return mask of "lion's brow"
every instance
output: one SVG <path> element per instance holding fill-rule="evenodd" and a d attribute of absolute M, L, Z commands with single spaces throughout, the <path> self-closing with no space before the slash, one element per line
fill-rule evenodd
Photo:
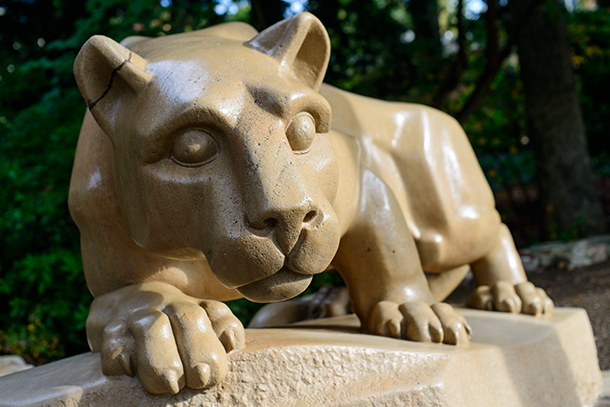
<path fill-rule="evenodd" d="M 237 125 L 237 114 L 231 114 L 228 112 L 224 112 L 216 106 L 212 105 L 207 106 L 203 106 L 197 109 L 199 112 L 204 115 L 211 118 L 211 119 L 222 127 L 232 129 Z"/>
<path fill-rule="evenodd" d="M 172 120 L 179 125 L 187 123 L 200 122 L 203 124 L 212 124 L 223 128 L 234 129 L 237 123 L 241 108 L 236 111 L 229 106 L 218 105 L 217 100 L 204 100 L 200 99 L 196 103 L 192 104 L 185 109 L 173 115 Z"/>
<path fill-rule="evenodd" d="M 262 86 L 254 86 L 248 85 L 247 89 L 256 104 L 266 111 L 278 117 L 294 114 L 292 110 L 296 100 L 305 98 L 309 96 L 301 89 L 290 89 L 290 87 L 279 89 L 274 87 Z"/>

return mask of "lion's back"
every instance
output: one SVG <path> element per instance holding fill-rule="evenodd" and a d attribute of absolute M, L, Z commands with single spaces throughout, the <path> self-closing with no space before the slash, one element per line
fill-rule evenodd
<path fill-rule="evenodd" d="M 424 268 L 428 271 L 441 271 L 471 262 L 488 250 L 499 230 L 500 220 L 496 210 L 493 195 L 467 138 L 458 122 L 448 115 L 435 109 L 415 104 L 386 102 L 352 94 L 324 84 L 320 92 L 331 104 L 333 111 L 332 128 L 357 138 L 362 147 L 362 160 L 364 164 L 386 182 L 394 193 L 402 209 L 409 227 L 416 240 Z"/>

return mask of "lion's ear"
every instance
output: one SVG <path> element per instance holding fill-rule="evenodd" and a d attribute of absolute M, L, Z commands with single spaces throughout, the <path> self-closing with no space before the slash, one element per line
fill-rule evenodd
<path fill-rule="evenodd" d="M 121 102 L 133 97 L 146 86 L 152 79 L 152 75 L 146 72 L 146 60 L 113 40 L 104 36 L 97 35 L 92 37 L 84 44 L 76 58 L 74 65 L 74 72 L 77 84 L 91 112 L 102 129 L 110 136 L 115 123 Z"/>
<path fill-rule="evenodd" d="M 282 21 L 266 29 L 248 42 L 254 48 L 278 60 L 283 68 L 288 68 L 305 84 L 317 91 L 321 85 L 326 71 L 330 55 L 330 41 L 327 33 L 321 22 L 312 14 L 304 12 Z"/>

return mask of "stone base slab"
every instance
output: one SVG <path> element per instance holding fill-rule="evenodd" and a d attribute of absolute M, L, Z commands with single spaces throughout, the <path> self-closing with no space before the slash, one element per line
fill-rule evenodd
<path fill-rule="evenodd" d="M 586 312 L 581 309 L 559 308 L 552 317 L 536 318 L 529 316 L 460 309 L 474 330 L 471 346 L 465 347 L 417 343 L 357 333 L 358 321 L 353 315 L 316 321 L 287 328 L 247 330 L 247 344 L 244 350 L 230 354 L 230 374 L 221 385 L 205 391 L 184 390 L 177 395 L 153 396 L 144 391 L 136 379 L 127 377 L 105 377 L 101 372 L 98 354 L 84 354 L 0 378 L 0 407 L 49 406 L 276 406 L 388 406 L 469 407 L 482 406 L 513 407 L 585 406 L 594 404 L 600 393 L 602 384 L 592 332 Z"/>
<path fill-rule="evenodd" d="M 603 388 L 600 396 L 597 402 L 593 407 L 610 407 L 610 370 L 602 371 L 603 383 Z"/>

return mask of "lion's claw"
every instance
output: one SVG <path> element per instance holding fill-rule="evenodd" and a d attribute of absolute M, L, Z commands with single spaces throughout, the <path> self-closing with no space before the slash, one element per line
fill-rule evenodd
<path fill-rule="evenodd" d="M 128 331 L 124 322 L 120 321 L 114 321 L 105 327 L 102 334 L 102 344 L 101 353 L 106 356 L 102 361 L 102 369 L 104 374 L 109 376 L 126 374 L 132 377 L 135 376 L 135 367 L 131 356 L 135 350 L 135 344 L 132 337 L 127 337 Z"/>
<path fill-rule="evenodd" d="M 398 318 L 393 318 L 386 323 L 386 330 L 390 336 L 395 338 L 400 339 L 401 335 L 401 324 Z"/>
<path fill-rule="evenodd" d="M 242 348 L 245 342 L 244 329 L 239 321 L 224 304 L 214 301 L 206 301 L 187 296 L 173 287 L 157 283 L 148 283 L 127 287 L 98 298 L 94 303 L 88 321 L 88 334 L 92 350 L 101 353 L 102 368 L 105 375 L 137 375 L 143 387 L 149 392 L 155 394 L 169 393 L 176 394 L 183 388 L 203 389 L 216 385 L 226 376 L 228 365 L 226 353 Z"/>
<path fill-rule="evenodd" d="M 404 317 L 405 333 L 404 338 L 413 341 L 443 343 L 443 327 L 438 317 L 430 306 L 423 302 L 407 302 L 400 305 L 399 309 Z"/>
<path fill-rule="evenodd" d="M 530 314 L 535 316 L 546 315 L 551 315 L 553 311 L 553 303 L 543 290 L 534 286 L 531 282 L 524 282 L 513 286 L 504 280 L 490 286 L 481 286 L 477 287 L 470 297 L 468 304 L 470 307 L 485 310 L 493 310 L 505 312 Z"/>
<path fill-rule="evenodd" d="M 382 301 L 375 305 L 368 319 L 367 328 L 368 332 L 378 335 L 423 342 L 444 343 L 458 345 L 468 344 L 470 340 L 471 330 L 466 320 L 453 309 L 450 305 L 442 303 L 431 305 L 417 301 L 399 304 L 388 301 Z"/>
<path fill-rule="evenodd" d="M 241 349 L 245 344 L 245 336 L 243 326 L 226 305 L 221 302 L 209 300 L 200 301 L 199 305 L 205 310 L 212 324 L 212 326 L 217 336 L 223 345 L 227 353 L 232 351 Z"/>
<path fill-rule="evenodd" d="M 470 341 L 472 330 L 465 318 L 456 312 L 451 305 L 444 303 L 438 303 L 433 305 L 431 307 L 439 319 L 443 328 L 443 332 L 444 336 L 443 343 L 455 345 L 467 345 Z"/>
<path fill-rule="evenodd" d="M 528 314 L 539 316 L 543 314 L 548 315 L 552 314 L 554 306 L 552 300 L 548 297 L 543 289 L 536 287 L 530 282 L 515 285 L 515 290 L 518 296 L 522 299 L 523 303 L 522 312 Z"/>

